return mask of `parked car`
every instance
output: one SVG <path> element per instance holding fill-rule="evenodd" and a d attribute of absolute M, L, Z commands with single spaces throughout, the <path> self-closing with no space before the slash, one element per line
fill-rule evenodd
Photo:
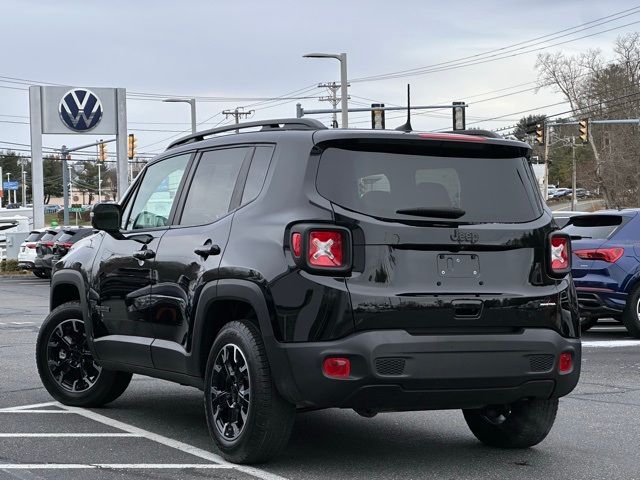
<path fill-rule="evenodd" d="M 21 243 L 20 250 L 18 256 L 18 263 L 19 267 L 27 270 L 31 270 L 36 277 L 44 278 L 45 276 L 43 271 L 35 268 L 35 260 L 37 256 L 36 247 L 38 241 L 46 234 L 46 229 L 37 229 L 31 231 L 23 243 Z"/>
<path fill-rule="evenodd" d="M 95 205 L 91 222 L 100 232 L 83 240 L 57 263 L 51 280 L 50 309 L 37 338 L 37 364 L 43 384 L 52 396 L 65 404 L 92 408 L 112 401 L 124 392 L 134 372 L 197 387 L 204 391 L 205 416 L 212 440 L 225 458 L 242 464 L 269 460 L 287 444 L 296 409 L 351 408 L 366 418 L 387 411 L 462 409 L 469 428 L 479 440 L 494 447 L 525 448 L 541 442 L 553 426 L 560 398 L 573 390 L 580 375 L 581 346 L 577 303 L 570 275 L 570 238 L 557 230 L 549 210 L 544 206 L 530 162 L 531 146 L 481 131 L 438 133 L 328 129 L 315 120 L 298 118 L 236 124 L 193 134 L 173 142 L 167 151 L 148 163 L 120 203 Z"/>
<path fill-rule="evenodd" d="M 44 209 L 45 214 L 53 214 L 57 213 L 62 209 L 60 205 L 46 205 L 45 204 Z"/>
<path fill-rule="evenodd" d="M 53 247 L 56 240 L 62 232 L 60 229 L 51 229 L 46 229 L 44 234 L 36 244 L 36 257 L 34 260 L 34 270 L 41 272 L 37 276 L 44 278 L 49 278 L 51 274 L 51 258 L 53 254 Z"/>
<path fill-rule="evenodd" d="M 573 217 L 563 231 L 572 237 L 573 261 L 572 274 L 579 301 L 583 330 L 587 329 L 594 325 L 599 318 L 612 317 L 621 320 L 633 337 L 640 338 L 640 217 L 638 209 L 605 211 Z"/>
<path fill-rule="evenodd" d="M 572 211 L 568 211 L 562 210 L 564 211 L 553 211 L 552 214 L 558 228 L 563 228 L 569 223 L 570 219 L 576 216 L 586 214 L 587 212 Z"/>
<path fill-rule="evenodd" d="M 572 195 L 571 194 L 572 190 L 568 188 L 557 188 L 554 193 L 554 198 L 560 198 L 564 197 Z"/>
<path fill-rule="evenodd" d="M 576 194 L 578 198 L 582 198 L 589 197 L 591 196 L 591 192 L 583 188 L 576 188 Z"/>
<path fill-rule="evenodd" d="M 21 205 L 18 203 L 8 203 L 5 208 L 8 209 L 17 209 L 21 208 Z"/>
<path fill-rule="evenodd" d="M 51 265 L 55 265 L 55 263 L 66 255 L 71 247 L 78 241 L 95 233 L 94 228 L 79 227 L 81 228 L 64 228 L 61 235 L 58 236 L 54 243 L 52 250 Z"/>

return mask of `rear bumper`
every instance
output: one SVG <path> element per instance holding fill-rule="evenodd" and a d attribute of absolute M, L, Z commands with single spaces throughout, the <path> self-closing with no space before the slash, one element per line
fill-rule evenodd
<path fill-rule="evenodd" d="M 581 315 L 585 316 L 602 317 L 621 315 L 626 306 L 627 298 L 627 294 L 618 292 L 604 291 L 601 289 L 576 287 L 577 296 Z"/>
<path fill-rule="evenodd" d="M 573 390 L 578 381 L 580 373 L 581 345 L 579 339 L 567 339 L 549 329 L 523 329 L 520 333 L 504 334 L 443 335 L 411 335 L 403 330 L 384 330 L 361 332 L 337 341 L 277 345 L 290 367 L 283 369 L 275 368 L 279 390 L 289 400 L 301 406 L 315 408 L 338 407 L 382 411 L 475 408 L 490 404 L 505 404 L 527 397 L 547 398 L 564 396 Z M 332 379 L 323 375 L 321 368 L 323 360 L 330 356 L 348 357 L 351 363 L 351 373 L 348 379 Z M 569 374 L 558 374 L 557 369 L 558 355 L 566 351 L 573 352 L 574 366 Z"/>

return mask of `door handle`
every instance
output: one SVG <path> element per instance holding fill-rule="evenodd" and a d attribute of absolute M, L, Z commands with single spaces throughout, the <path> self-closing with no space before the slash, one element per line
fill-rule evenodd
<path fill-rule="evenodd" d="M 133 253 L 133 257 L 139 260 L 146 260 L 155 258 L 156 253 L 152 250 L 148 249 L 143 249 L 141 250 Z"/>
<path fill-rule="evenodd" d="M 209 255 L 217 255 L 221 253 L 220 247 L 216 244 L 211 244 L 209 241 L 202 246 L 194 249 L 194 253 L 206 259 Z"/>

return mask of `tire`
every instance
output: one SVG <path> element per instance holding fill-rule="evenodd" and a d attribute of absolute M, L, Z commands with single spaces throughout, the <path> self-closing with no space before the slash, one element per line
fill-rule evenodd
<path fill-rule="evenodd" d="M 126 389 L 132 377 L 131 373 L 107 370 L 99 366 L 94 360 L 87 346 L 82 313 L 79 303 L 70 302 L 59 306 L 52 311 L 43 322 L 38 335 L 36 347 L 36 360 L 39 375 L 43 384 L 52 397 L 66 405 L 81 407 L 98 407 L 117 399 Z"/>
<path fill-rule="evenodd" d="M 468 426 L 477 439 L 487 445 L 500 448 L 515 449 L 529 448 L 541 442 L 547 436 L 555 421 L 558 405 L 558 399 L 525 399 L 508 406 L 488 407 L 481 410 L 463 410 L 464 416 Z"/>
<path fill-rule="evenodd" d="M 640 338 L 640 285 L 632 290 L 628 297 L 625 309 L 622 315 L 622 322 L 631 335 L 636 338 Z"/>
<path fill-rule="evenodd" d="M 36 277 L 41 278 L 43 279 L 48 278 L 46 274 L 43 270 L 33 270 L 32 272 Z"/>
<path fill-rule="evenodd" d="M 205 410 L 208 429 L 211 437 L 224 458 L 231 462 L 241 464 L 253 464 L 267 461 L 279 453 L 287 444 L 294 421 L 295 407 L 280 396 L 274 383 L 260 332 L 251 322 L 231 321 L 223 327 L 214 341 L 207 362 L 204 387 Z"/>
<path fill-rule="evenodd" d="M 584 332 L 588 331 L 591 328 L 596 325 L 598 321 L 598 317 L 582 317 L 580 320 L 581 327 L 581 331 Z"/>

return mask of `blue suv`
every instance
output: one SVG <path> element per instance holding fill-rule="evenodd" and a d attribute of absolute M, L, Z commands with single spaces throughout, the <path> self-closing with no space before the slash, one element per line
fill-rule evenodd
<path fill-rule="evenodd" d="M 640 338 L 640 269 L 640 209 L 626 209 L 605 211 L 572 217 L 568 225 L 562 230 L 571 236 L 573 254 L 572 273 L 577 293 L 581 313 L 583 330 L 590 328 L 602 317 L 612 317 L 622 322 L 633 337 Z"/>

